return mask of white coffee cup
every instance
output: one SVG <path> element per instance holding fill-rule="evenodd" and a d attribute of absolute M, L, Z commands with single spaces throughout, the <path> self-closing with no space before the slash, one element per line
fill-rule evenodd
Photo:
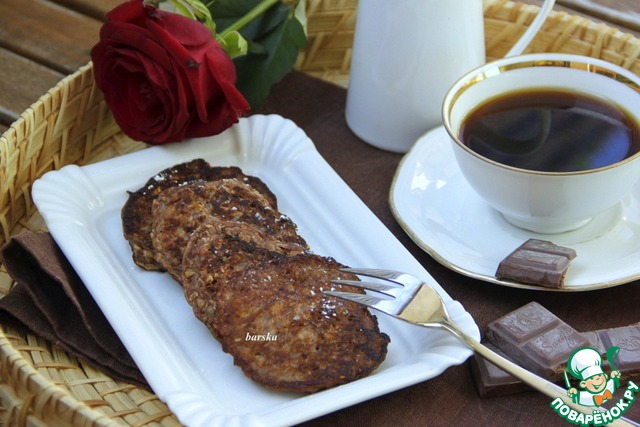
<path fill-rule="evenodd" d="M 396 152 L 406 152 L 424 132 L 441 124 L 441 104 L 447 89 L 462 75 L 485 62 L 483 0 L 359 0 L 346 107 L 346 123 L 357 136 L 376 147 Z M 554 2 L 546 0 L 543 10 L 518 42 L 517 48 L 520 52 L 534 36 Z"/>
<path fill-rule="evenodd" d="M 443 106 L 444 125 L 452 140 L 455 156 L 461 171 L 472 188 L 491 206 L 501 213 L 507 221 L 516 226 L 539 233 L 559 233 L 582 227 L 596 215 L 616 205 L 640 179 L 640 152 L 613 164 L 597 168 L 570 172 L 548 172 L 517 168 L 500 163 L 482 156 L 465 145 L 460 136 L 461 127 L 470 113 L 487 100 L 502 94 L 542 89 L 568 90 L 610 100 L 626 111 L 636 123 L 640 123 L 640 77 L 618 66 L 599 59 L 569 54 L 544 53 L 518 56 L 498 60 L 475 69 L 457 81 L 446 95 Z"/>

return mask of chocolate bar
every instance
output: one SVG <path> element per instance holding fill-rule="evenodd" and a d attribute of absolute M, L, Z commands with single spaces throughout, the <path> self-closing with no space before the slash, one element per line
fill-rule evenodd
<path fill-rule="evenodd" d="M 500 349 L 519 365 L 545 378 L 555 378 L 563 373 L 563 369 L 570 355 L 577 349 L 588 346 L 591 344 L 586 336 L 580 333 L 536 302 L 532 302 L 487 325 L 486 338 Z"/>
<path fill-rule="evenodd" d="M 636 381 L 640 379 L 640 323 L 622 327 L 592 331 L 579 334 L 585 338 L 588 346 L 597 349 L 604 357 L 608 349 L 615 346 L 621 350 L 612 360 L 604 360 L 604 369 L 606 373 L 614 368 L 621 372 L 623 379 Z M 471 368 L 478 392 L 481 397 L 488 397 L 512 394 L 529 389 L 528 386 L 481 357 L 477 355 L 471 361 Z M 559 326 L 564 323 L 537 303 L 532 303 L 513 312 L 525 316 L 536 314 L 535 319 L 548 318 L 550 314 L 555 319 L 535 320 L 529 331 L 539 330 L 536 325 L 554 323 Z M 548 380 L 565 386 L 563 370 L 572 351 L 565 356 L 559 356 L 560 364 L 554 367 L 550 365 L 536 373 Z M 486 345 L 508 359 L 513 360 L 509 355 L 509 351 L 503 351 L 498 347 L 487 341 Z M 539 332 L 529 333 L 520 330 L 517 336 L 527 336 L 530 341 L 535 336 L 539 336 Z M 584 345 L 576 345 L 572 350 L 576 350 Z M 499 322 L 511 315 L 507 315 L 495 322 Z M 516 363 L 526 366 L 521 360 Z M 540 373 L 545 371 L 549 376 Z M 494 339 L 493 333 L 490 339 Z"/>
<path fill-rule="evenodd" d="M 513 394 L 530 389 L 528 385 L 516 378 L 506 372 L 476 353 L 471 360 L 470 366 L 477 390 L 480 397 L 493 397 Z M 492 344 L 484 341 L 484 345 L 503 357 L 510 359 L 505 354 Z"/>
<path fill-rule="evenodd" d="M 535 239 L 529 239 L 501 261 L 496 272 L 496 278 L 511 280 L 518 282 L 554 288 L 558 288 L 563 285 L 565 276 L 570 263 L 576 256 L 575 250 L 569 248 L 556 245 L 552 242 Z"/>
<path fill-rule="evenodd" d="M 640 322 L 629 326 L 607 329 L 603 329 L 586 333 L 587 338 L 593 343 L 593 347 L 603 354 L 611 347 L 619 347 L 619 352 L 613 360 L 604 360 L 604 365 L 609 369 L 617 369 L 623 374 L 634 378 L 640 376 Z"/>

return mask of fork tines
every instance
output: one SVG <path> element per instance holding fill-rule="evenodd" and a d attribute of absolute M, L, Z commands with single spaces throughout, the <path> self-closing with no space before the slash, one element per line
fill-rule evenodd
<path fill-rule="evenodd" d="M 415 293 L 422 283 L 420 279 L 415 276 L 405 273 L 390 270 L 374 269 L 364 269 L 344 268 L 343 271 L 361 276 L 365 276 L 386 281 L 391 283 L 366 282 L 355 280 L 332 280 L 333 283 L 355 287 L 375 292 L 378 295 L 363 294 L 341 291 L 324 291 L 325 294 L 358 303 L 384 312 L 392 315 L 402 309 Z"/>
<path fill-rule="evenodd" d="M 384 291 L 388 291 L 399 287 L 397 286 L 391 285 L 373 282 L 367 282 L 355 280 L 345 280 L 337 279 L 331 281 L 332 283 L 356 287 L 368 290 L 372 290 L 386 295 L 392 296 L 392 295 Z"/>
<path fill-rule="evenodd" d="M 418 287 L 422 285 L 422 280 L 418 277 L 411 274 L 393 270 L 364 268 L 343 268 L 342 271 L 347 272 L 361 276 L 364 276 L 389 281 L 405 287 Z"/>
<path fill-rule="evenodd" d="M 374 307 L 380 303 L 381 301 L 388 300 L 388 298 L 381 298 L 373 295 L 342 291 L 335 291 L 324 291 L 324 294 L 358 303 L 370 307 Z M 342 280 L 336 279 L 331 282 L 335 284 L 345 285 L 373 291 L 391 298 L 395 298 L 388 291 L 397 286 L 390 285 L 372 282 L 365 282 L 354 280 Z"/>
<path fill-rule="evenodd" d="M 336 291 L 323 291 L 324 294 L 346 300 L 354 302 L 368 307 L 376 308 L 378 304 L 385 300 L 371 295 L 365 294 L 358 294 L 350 292 Z"/>

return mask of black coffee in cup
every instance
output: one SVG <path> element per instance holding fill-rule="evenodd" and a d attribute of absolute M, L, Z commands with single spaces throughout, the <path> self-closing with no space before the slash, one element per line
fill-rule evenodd
<path fill-rule="evenodd" d="M 640 152 L 640 125 L 623 109 L 611 101 L 585 93 L 547 88 L 538 88 L 512 92 L 492 98 L 477 107 L 467 115 L 460 130 L 460 140 L 473 151 L 487 158 L 503 164 L 523 169 L 547 172 L 569 172 L 596 169 L 616 163 Z"/>

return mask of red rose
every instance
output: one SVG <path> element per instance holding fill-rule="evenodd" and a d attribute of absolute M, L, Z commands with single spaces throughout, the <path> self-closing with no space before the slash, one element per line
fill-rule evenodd
<path fill-rule="evenodd" d="M 232 60 L 215 40 L 210 30 L 199 22 L 180 15 L 166 12 L 143 4 L 141 0 L 132 0 L 117 7 L 107 14 L 108 21 L 101 27 L 100 40 L 91 51 L 97 87 L 103 91 L 105 100 L 124 133 L 134 139 L 153 144 L 181 141 L 185 138 L 207 136 L 220 133 L 237 121 L 240 116 L 249 110 L 249 104 L 235 86 L 236 72 Z"/>

